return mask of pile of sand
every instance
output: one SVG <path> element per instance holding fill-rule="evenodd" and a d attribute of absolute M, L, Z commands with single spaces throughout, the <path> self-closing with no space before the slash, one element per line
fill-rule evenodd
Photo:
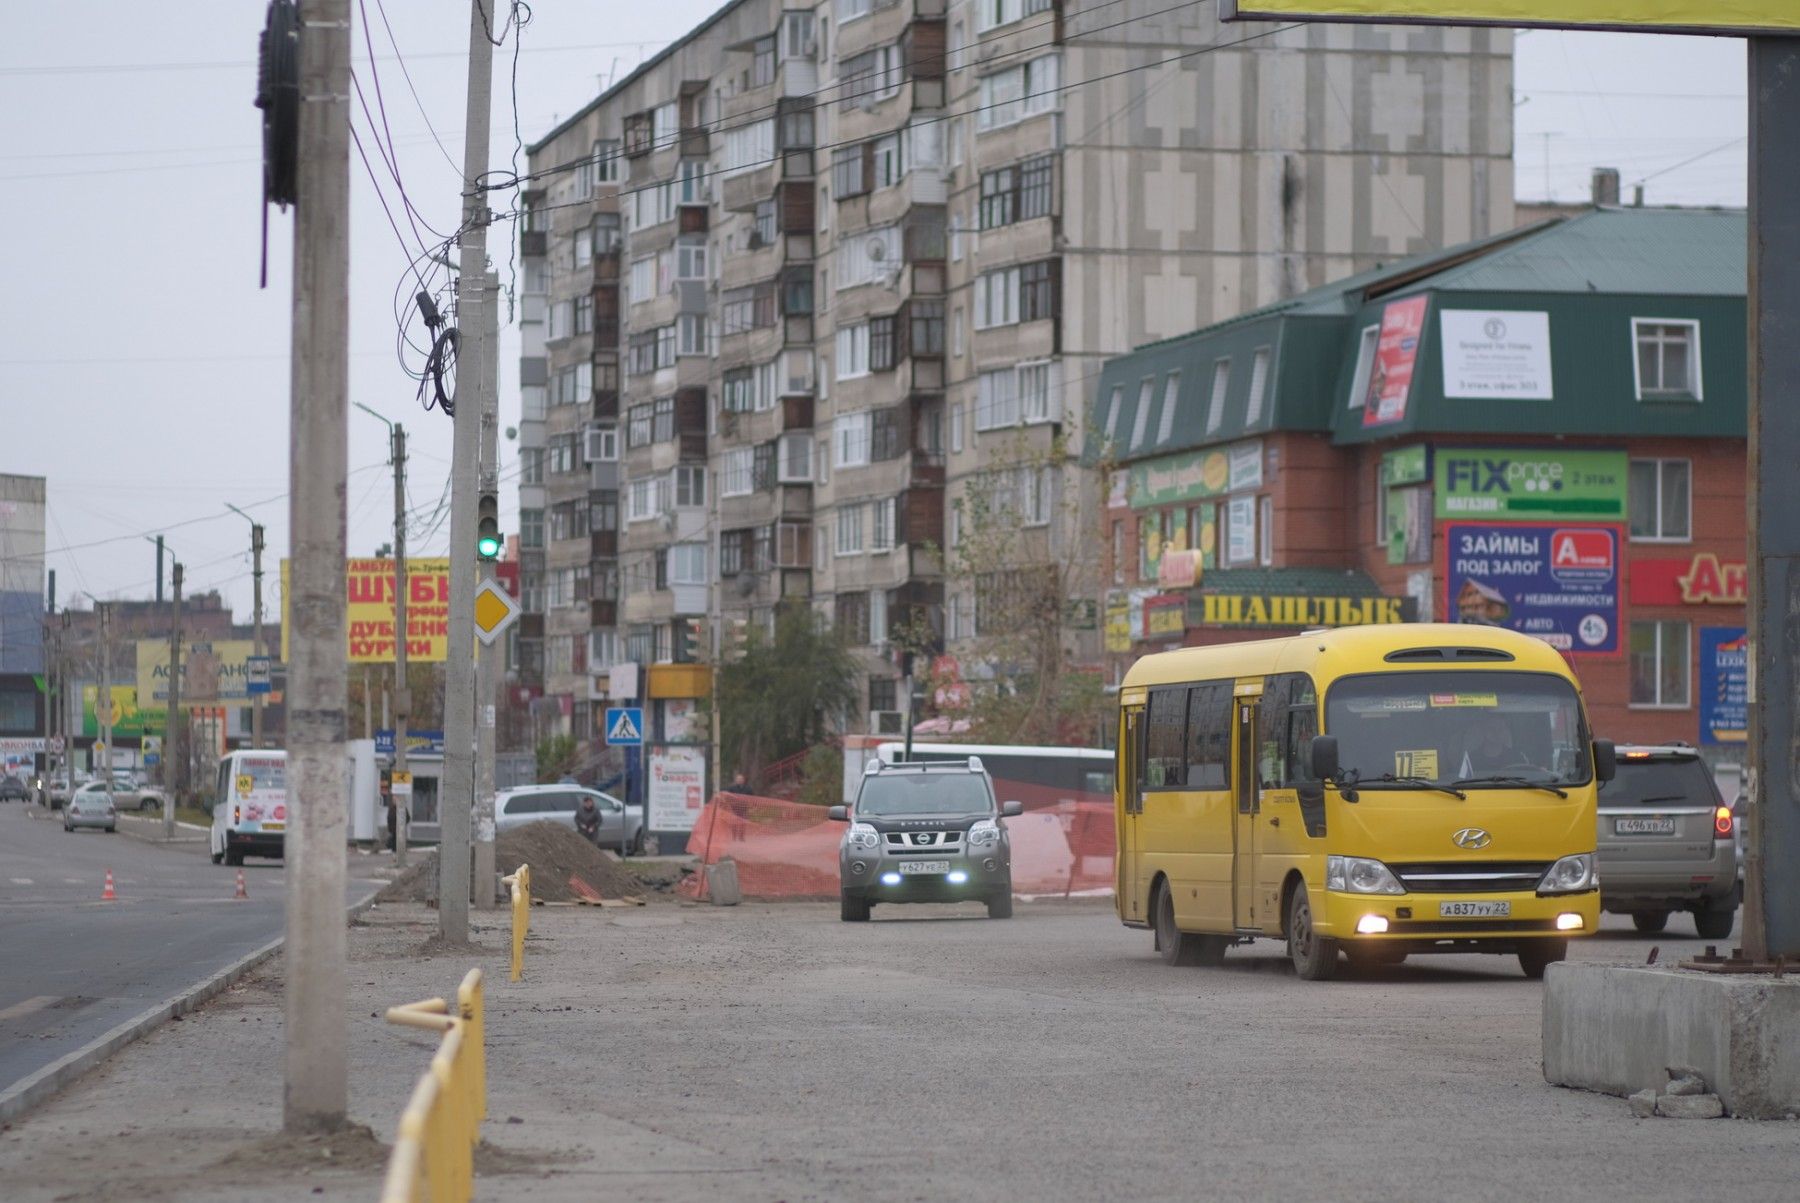
<path fill-rule="evenodd" d="M 569 901 L 579 892 L 570 885 L 571 876 L 578 878 L 604 898 L 617 899 L 645 894 L 645 886 L 610 853 L 600 850 L 572 829 L 552 821 L 540 821 L 499 833 L 496 844 L 496 868 L 508 875 L 521 864 L 530 865 L 532 897 L 549 901 Z"/>

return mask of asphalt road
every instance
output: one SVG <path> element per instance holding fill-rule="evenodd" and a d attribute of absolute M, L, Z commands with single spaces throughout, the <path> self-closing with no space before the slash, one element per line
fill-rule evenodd
<path fill-rule="evenodd" d="M 245 866 L 249 901 L 234 900 L 236 869 L 210 864 L 204 834 L 183 831 L 184 840 L 171 845 L 95 830 L 62 831 L 59 815 L 28 804 L 0 803 L 0 1091 L 280 936 L 284 922 L 282 862 L 251 860 Z M 160 821 L 122 820 L 122 827 L 160 836 Z M 117 901 L 102 902 L 105 873 L 112 870 Z M 352 902 L 374 891 L 376 884 L 352 881 Z"/>

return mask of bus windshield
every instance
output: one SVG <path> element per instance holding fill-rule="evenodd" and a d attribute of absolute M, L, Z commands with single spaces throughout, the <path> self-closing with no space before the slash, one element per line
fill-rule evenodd
<path fill-rule="evenodd" d="M 1331 687 L 1326 700 L 1326 730 L 1338 740 L 1342 783 L 1372 785 L 1387 779 L 1473 788 L 1507 788 L 1506 778 L 1550 785 L 1581 785 L 1590 779 L 1589 739 L 1577 694 L 1569 682 L 1553 675 L 1507 671 L 1447 671 L 1370 674 L 1345 678 Z"/>
<path fill-rule="evenodd" d="M 895 817 L 916 815 L 992 813 L 993 805 L 985 780 L 981 775 L 965 772 L 927 772 L 883 773 L 866 777 L 854 809 L 859 817 Z"/>

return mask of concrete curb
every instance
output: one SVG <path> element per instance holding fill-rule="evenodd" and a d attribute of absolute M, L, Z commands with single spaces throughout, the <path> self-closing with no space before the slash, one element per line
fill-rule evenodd
<path fill-rule="evenodd" d="M 0 1122 L 12 1121 L 58 1093 L 118 1051 L 175 1016 L 187 1014 L 247 976 L 282 948 L 285 938 L 279 936 L 216 973 L 116 1027 L 100 1037 L 34 1073 L 0 1095 Z M 374 892 L 347 908 L 347 920 L 362 914 L 375 904 Z"/>

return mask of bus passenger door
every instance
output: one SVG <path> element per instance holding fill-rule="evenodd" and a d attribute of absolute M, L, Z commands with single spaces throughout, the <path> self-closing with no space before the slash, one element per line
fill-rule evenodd
<path fill-rule="evenodd" d="M 1140 765 L 1145 710 L 1140 706 L 1123 710 L 1116 763 L 1117 816 L 1116 883 L 1118 913 L 1122 921 L 1134 924 L 1148 923 L 1150 919 L 1145 898 L 1140 887 L 1141 819 L 1143 798 Z"/>
<path fill-rule="evenodd" d="M 1257 756 L 1257 717 L 1259 698 L 1255 696 L 1234 697 L 1234 715 L 1231 763 L 1233 797 L 1237 806 L 1233 820 L 1234 840 L 1233 900 L 1234 926 L 1240 930 L 1256 928 L 1261 924 L 1257 913 L 1256 848 L 1256 825 L 1260 807 Z"/>

